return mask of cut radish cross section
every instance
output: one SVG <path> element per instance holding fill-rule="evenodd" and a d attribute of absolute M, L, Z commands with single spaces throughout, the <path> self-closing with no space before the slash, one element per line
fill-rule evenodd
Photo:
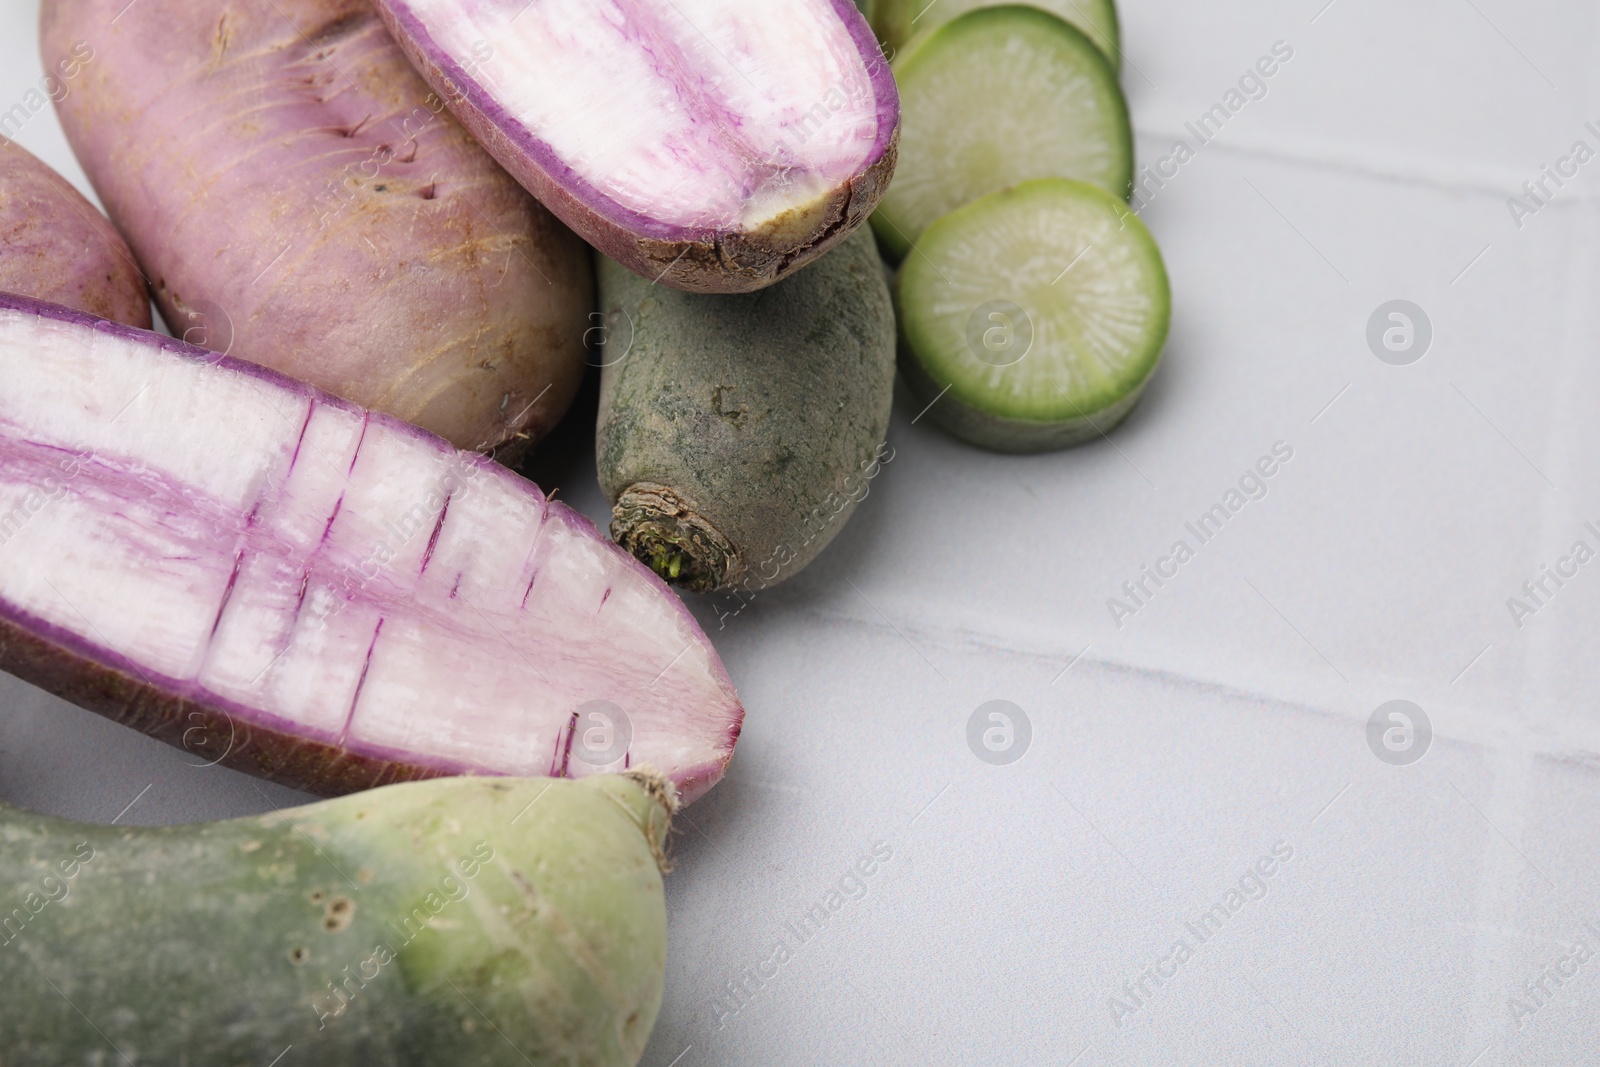
<path fill-rule="evenodd" d="M 962 14 L 983 7 L 999 6 L 995 0 L 876 0 L 872 10 L 872 21 L 887 48 L 899 51 L 918 33 L 927 33 Z M 1080 30 L 1101 49 L 1114 69 L 1120 68 L 1121 59 L 1119 18 L 1113 0 L 1032 0 L 1032 5 L 1051 12 Z"/>
<path fill-rule="evenodd" d="M 866 21 L 849 0 L 417 0 L 377 0 L 384 19 L 424 77 L 491 154 L 550 209 L 611 258 L 637 273 L 677 288 L 707 292 L 745 292 L 768 286 L 835 244 L 869 216 L 894 172 L 899 102 L 892 76 Z"/>
<path fill-rule="evenodd" d="M 580 711 L 601 702 L 631 728 L 631 744 L 612 769 L 651 763 L 692 799 L 721 777 L 739 733 L 743 712 L 716 653 L 684 607 L 648 570 L 603 538 L 588 521 L 488 459 L 275 374 L 139 330 L 107 324 L 59 307 L 0 295 L 0 576 L 0 668 L 212 761 L 327 795 L 443 773 L 580 776 L 605 769 L 582 762 Z"/>
<path fill-rule="evenodd" d="M 932 221 L 981 196 L 1029 180 L 1059 176 L 1088 182 L 1126 199 L 1132 190 L 1133 142 L 1127 107 L 1115 74 L 1095 45 L 1077 29 L 1046 11 L 1021 5 L 983 8 L 964 14 L 914 41 L 893 63 L 901 87 L 904 125 L 898 172 L 874 219 L 875 231 L 889 253 L 900 258 Z"/>
<path fill-rule="evenodd" d="M 933 419 L 964 440 L 997 450 L 1023 452 L 1060 448 L 1100 437 L 1132 410 L 1158 365 L 1170 321 L 1170 287 L 1159 250 L 1147 229 L 1121 200 L 1090 184 L 1049 178 L 983 197 L 939 220 L 924 233 L 899 275 L 896 296 L 903 339 L 901 369 Z"/>

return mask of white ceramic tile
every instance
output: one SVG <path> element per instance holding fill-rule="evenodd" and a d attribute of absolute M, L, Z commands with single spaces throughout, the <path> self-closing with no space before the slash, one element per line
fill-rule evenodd
<path fill-rule="evenodd" d="M 1174 340 L 1144 406 L 1107 441 L 1071 453 L 1018 459 L 971 450 L 908 418 L 914 405 L 902 404 L 891 438 L 898 450 L 839 550 L 774 598 L 816 599 L 851 617 L 968 630 L 1068 658 L 1078 652 L 1362 712 L 1391 695 L 1433 696 L 1518 720 L 1527 647 L 1504 638 L 1504 600 L 1536 562 L 1571 505 L 1556 485 L 1569 466 L 1568 435 L 1593 434 L 1589 426 L 1552 419 L 1547 411 L 1585 357 L 1583 328 L 1565 312 L 1587 284 L 1588 245 L 1576 236 L 1588 209 L 1560 206 L 1508 240 L 1483 224 L 1488 195 L 1440 196 L 1435 189 L 1221 149 L 1198 159 L 1151 204 L 1147 217 L 1163 243 L 1176 291 Z M 1419 363 L 1402 367 L 1379 362 L 1366 344 L 1366 324 L 1378 306 L 1398 297 L 1420 303 L 1433 323 L 1433 346 Z M 1294 452 L 1254 499 L 1204 545 L 1188 528 L 1280 441 Z M 1184 539 L 1196 557 L 1140 605 L 1121 590 Z M 1112 597 L 1139 611 L 1113 618 Z"/>
<path fill-rule="evenodd" d="M 1600 119 L 1596 13 L 1574 0 L 1126 2 L 1127 85 L 1145 162 L 1153 162 L 1278 39 L 1296 55 L 1145 208 L 1175 282 L 1175 328 L 1165 365 L 1137 414 L 1108 441 L 1055 456 L 1001 458 L 952 442 L 900 395 L 891 438 L 897 453 L 833 548 L 803 575 L 742 609 L 715 597 L 695 601 L 750 709 L 730 777 L 681 820 L 668 896 L 673 930 L 667 998 L 646 1067 L 736 1064 L 1271 1064 L 1589 1062 L 1600 1056 L 1593 963 L 1518 1029 L 1507 1002 L 1599 914 L 1600 837 L 1594 829 L 1600 562 L 1587 566 L 1518 629 L 1505 602 L 1600 522 L 1594 255 L 1600 187 L 1590 167 L 1518 228 L 1505 201 Z M 143 824 L 228 817 L 304 798 L 215 768 L 0 678 L 0 799 L 78 818 Z M 1105 606 L 1280 439 L 1295 458 L 1120 629 Z M 1278 842 L 1296 850 L 1269 882 L 1118 1027 L 1110 1003 Z M 1384 764 L 1368 749 L 1367 716 L 1394 697 L 1421 703 L 1437 736 L 1416 766 Z M 1379 362 L 1364 336 L 1373 310 L 1396 298 L 1423 306 L 1436 333 L 1426 358 L 1404 368 Z M 1021 763 L 989 767 L 967 747 L 967 719 L 992 699 L 1013 700 L 1030 715 L 1034 739 Z M 0 10 L 0 110 L 20 100 L 40 78 L 34 0 Z M 604 514 L 583 432 L 536 465 L 541 479 L 594 518 Z M 89 192 L 49 111 L 29 119 L 18 140 Z M 793 954 L 736 1013 L 716 1008 L 715 996 L 789 937 Z M 853 895 L 803 944 L 784 931 L 837 887 Z M 859 883 L 841 881 L 881 841 L 893 855 Z"/>
<path fill-rule="evenodd" d="M 681 839 L 669 899 L 676 920 L 667 1006 L 647 1064 L 665 1064 L 690 1045 L 709 1063 L 806 1062 L 784 1053 L 822 1039 L 832 1062 L 880 1062 L 845 1050 L 880 1047 L 881 1062 L 1052 1063 L 1091 1047 L 1090 1063 L 1431 1062 L 1458 1054 L 1477 1031 L 1479 974 L 1496 971 L 1500 935 L 1483 944 L 1476 931 L 1517 908 L 1484 887 L 1521 864 L 1478 809 L 1500 815 L 1488 752 L 1442 739 L 1416 767 L 1391 767 L 1373 758 L 1360 723 L 1209 687 L 1085 664 L 1054 690 L 1028 656 L 924 641 L 946 682 L 892 631 L 795 614 L 731 636 L 727 651 L 752 707 L 751 728 L 728 780 L 691 814 L 695 824 Z M 1026 710 L 1034 728 L 1027 756 L 1007 768 L 982 765 L 966 748 L 963 727 L 972 709 L 999 696 Z M 878 839 L 889 843 L 894 857 L 804 946 L 787 929 Z M 1185 939 L 1193 955 L 1131 1012 L 1118 1013 L 1110 1002 Z M 743 971 L 777 957 L 780 942 L 795 949 L 735 1012 L 717 998 Z M 1247 900 L 1202 943 L 1187 926 L 1240 885 Z M 1241 880 L 1277 848 L 1291 853 L 1268 877 Z M 823 1007 L 860 1011 L 811 1036 Z M 1373 1014 L 1371 997 L 1387 998 L 1393 1012 Z M 792 714 L 802 686 L 806 714 Z"/>
<path fill-rule="evenodd" d="M 1226 123 L 1221 141 L 1387 174 L 1400 174 L 1452 186 L 1515 187 L 1557 156 L 1595 115 L 1593 63 L 1596 27 L 1594 10 L 1575 3 L 1502 0 L 1406 0 L 1401 4 L 1366 0 L 1225 1 L 1200 5 L 1133 3 L 1121 5 L 1130 66 L 1124 77 L 1139 125 L 1153 133 L 1176 134 L 1224 97 L 1281 40 L 1294 54 L 1267 82 L 1266 96 L 1246 103 Z"/>

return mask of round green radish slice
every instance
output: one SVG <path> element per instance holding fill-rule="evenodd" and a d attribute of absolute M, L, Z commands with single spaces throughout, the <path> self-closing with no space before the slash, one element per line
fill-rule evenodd
<path fill-rule="evenodd" d="M 876 31 L 889 49 L 898 50 L 918 32 L 927 32 L 969 11 L 994 5 L 992 0 L 877 0 L 868 10 Z M 1119 22 L 1114 0 L 1033 0 L 1035 6 L 1051 12 L 1077 27 L 1099 47 L 1114 69 L 1120 69 L 1121 56 Z"/>
<path fill-rule="evenodd" d="M 1147 229 L 1122 201 L 1089 184 L 1048 178 L 985 196 L 930 225 L 903 266 L 896 289 L 902 335 L 901 370 L 931 417 L 960 439 L 1003 452 L 1035 452 L 1075 445 L 1107 431 L 1131 411 L 1158 363 L 1170 321 L 1170 288 L 1160 253 Z"/>
<path fill-rule="evenodd" d="M 893 64 L 901 95 L 902 123 L 899 170 L 872 221 L 880 241 L 892 256 L 901 258 L 932 221 L 990 192 L 1036 178 L 1061 177 L 1089 182 L 1125 199 L 1130 193 L 1133 168 L 1133 144 L 1126 104 L 1115 74 L 1098 49 L 1081 32 L 1045 10 L 1022 6 L 1002 6 L 970 11 L 921 38 Z"/>

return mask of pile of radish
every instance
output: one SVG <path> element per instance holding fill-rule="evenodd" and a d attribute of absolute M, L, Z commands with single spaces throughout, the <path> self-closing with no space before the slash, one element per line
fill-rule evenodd
<path fill-rule="evenodd" d="M 1112 0 L 1006 5 L 952 0 L 762 0 L 140 0 L 41 0 L 43 58 L 89 54 L 56 110 L 109 219 L 22 148 L 0 140 L 0 669 L 214 763 L 337 799 L 260 819 L 134 832 L 0 810 L 0 937 L 0 1063 L 270 1062 L 287 1045 L 306 1064 L 637 1064 L 660 1006 L 665 962 L 664 843 L 671 814 L 715 785 L 731 761 L 745 713 L 716 651 L 673 588 L 746 597 L 795 575 L 833 540 L 883 466 L 896 370 L 932 419 L 963 440 L 1001 452 L 1057 449 L 1103 434 L 1131 410 L 1160 360 L 1171 303 L 1160 251 L 1127 204 L 1134 158 Z M 510 468 L 566 416 L 589 365 L 599 365 L 598 479 L 613 508 L 609 537 Z M 151 297 L 170 334 L 152 332 Z"/>

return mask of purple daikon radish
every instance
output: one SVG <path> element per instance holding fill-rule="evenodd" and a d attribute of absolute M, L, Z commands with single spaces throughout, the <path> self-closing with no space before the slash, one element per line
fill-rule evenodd
<path fill-rule="evenodd" d="M 327 795 L 442 774 L 580 776 L 648 764 L 672 778 L 687 799 L 703 794 L 723 774 L 740 731 L 743 709 L 710 642 L 672 592 L 583 518 L 500 466 L 390 417 L 371 413 L 271 371 L 50 304 L 0 294 L 0 631 L 0 667 L 54 693 L 190 751 L 195 757 Z"/>
<path fill-rule="evenodd" d="M 104 215 L 50 167 L 15 143 L 0 136 L 0 290 L 67 305 L 103 318 L 148 329 L 152 322 L 148 286 L 123 238 Z M 61 63 L 62 72 L 79 69 L 70 64 L 87 62 L 76 58 Z"/>
<path fill-rule="evenodd" d="M 899 127 L 899 101 L 889 67 L 854 0 L 376 0 L 380 14 L 421 74 L 492 156 L 569 226 L 622 266 L 672 287 L 698 292 L 743 293 L 769 286 L 838 242 L 872 213 L 894 173 Z"/>

